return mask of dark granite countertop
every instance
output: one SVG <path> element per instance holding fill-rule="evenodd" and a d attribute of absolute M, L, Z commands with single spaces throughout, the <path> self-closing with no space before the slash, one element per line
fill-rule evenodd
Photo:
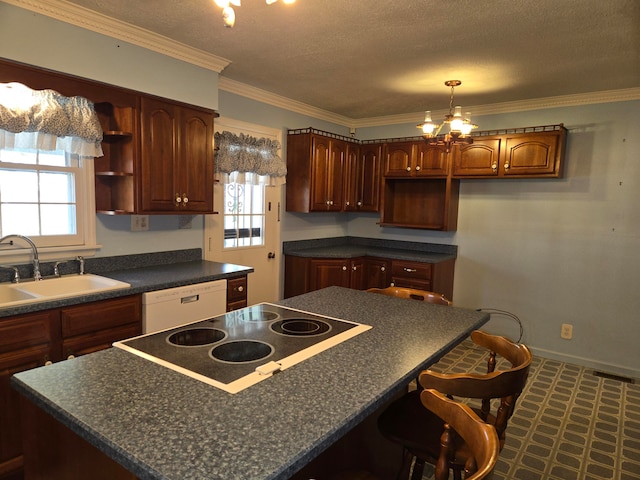
<path fill-rule="evenodd" d="M 453 245 L 398 241 L 347 236 L 299 241 L 283 242 L 283 253 L 287 255 L 320 258 L 353 258 L 366 256 L 431 263 L 436 263 L 457 258 L 457 246 Z"/>
<path fill-rule="evenodd" d="M 91 259 L 86 259 L 86 272 L 122 281 L 131 284 L 130 288 L 110 291 L 94 294 L 23 305 L 0 309 L 0 318 L 15 315 L 118 297 L 216 280 L 246 275 L 254 271 L 252 267 L 223 263 L 201 260 L 201 249 L 173 252 L 162 252 L 154 254 L 132 255 L 118 257 Z M 63 270 L 62 274 L 70 274 Z"/>
<path fill-rule="evenodd" d="M 287 479 L 399 391 L 422 369 L 436 361 L 471 332 L 489 320 L 488 313 L 405 300 L 339 287 L 331 287 L 278 302 L 283 305 L 370 325 L 371 329 L 240 392 L 233 395 L 119 349 L 114 348 L 20 373 L 11 378 L 13 387 L 54 417 L 124 466 L 141 479 L 204 480 Z"/>

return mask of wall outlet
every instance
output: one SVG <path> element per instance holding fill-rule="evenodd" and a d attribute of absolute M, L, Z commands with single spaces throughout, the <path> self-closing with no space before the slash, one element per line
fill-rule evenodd
<path fill-rule="evenodd" d="M 131 215 L 131 231 L 149 231 L 149 215 Z"/>
<path fill-rule="evenodd" d="M 561 327 L 561 338 L 566 339 L 572 339 L 573 329 L 573 325 L 571 324 L 562 324 Z"/>

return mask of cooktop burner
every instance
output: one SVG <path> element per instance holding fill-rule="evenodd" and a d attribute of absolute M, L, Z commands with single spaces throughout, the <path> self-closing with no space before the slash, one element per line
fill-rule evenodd
<path fill-rule="evenodd" d="M 115 346 L 229 392 L 236 393 L 254 384 L 371 328 L 369 326 L 267 303 L 262 303 L 204 320 L 159 332 L 149 334 L 114 343 Z"/>

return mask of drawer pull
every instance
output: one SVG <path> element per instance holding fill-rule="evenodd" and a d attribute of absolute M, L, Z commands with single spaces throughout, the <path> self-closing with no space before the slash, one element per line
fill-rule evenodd
<path fill-rule="evenodd" d="M 417 269 L 413 269 L 405 267 L 404 266 L 403 270 L 409 273 L 413 273 L 417 272 Z"/>
<path fill-rule="evenodd" d="M 181 304 L 193 303 L 199 300 L 199 295 L 195 294 L 197 295 L 193 295 L 181 298 Z"/>

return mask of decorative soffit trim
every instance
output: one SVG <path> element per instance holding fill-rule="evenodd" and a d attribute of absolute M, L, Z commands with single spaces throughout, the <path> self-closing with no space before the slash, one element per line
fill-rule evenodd
<path fill-rule="evenodd" d="M 219 73 L 231 63 L 230 61 L 199 49 L 191 47 L 171 39 L 82 7 L 70 3 L 64 0 L 1 0 L 4 2 L 28 10 L 101 34 L 136 45 L 155 52 Z"/>

